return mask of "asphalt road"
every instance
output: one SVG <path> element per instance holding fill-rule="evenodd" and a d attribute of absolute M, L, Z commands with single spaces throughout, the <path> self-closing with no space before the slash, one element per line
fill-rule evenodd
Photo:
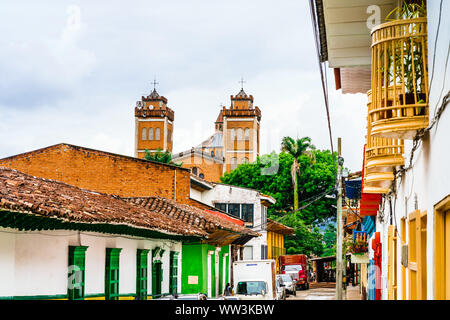
<path fill-rule="evenodd" d="M 291 295 L 286 299 L 289 300 L 334 300 L 335 298 L 335 288 L 317 288 L 315 289 L 303 290 L 299 290 L 296 292 L 296 296 Z"/>

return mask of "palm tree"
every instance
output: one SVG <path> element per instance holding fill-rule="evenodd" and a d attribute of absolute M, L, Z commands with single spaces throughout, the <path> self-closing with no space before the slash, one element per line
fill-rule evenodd
<path fill-rule="evenodd" d="M 283 151 L 293 156 L 294 159 L 291 170 L 292 183 L 294 187 L 294 210 L 298 210 L 299 206 L 298 197 L 298 177 L 300 173 L 300 165 L 298 161 L 299 157 L 303 155 L 307 156 L 314 161 L 314 154 L 312 151 L 316 148 L 311 142 L 311 138 L 307 137 L 302 137 L 304 138 L 294 140 L 293 138 L 289 137 L 283 137 L 281 145 Z"/>

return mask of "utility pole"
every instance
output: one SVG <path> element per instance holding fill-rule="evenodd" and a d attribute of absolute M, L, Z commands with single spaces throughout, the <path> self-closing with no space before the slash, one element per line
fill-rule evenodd
<path fill-rule="evenodd" d="M 336 256 L 336 300 L 343 300 L 342 294 L 343 278 L 343 265 L 342 242 L 343 238 L 342 231 L 342 185 L 342 171 L 343 159 L 341 156 L 341 139 L 339 136 L 338 141 L 338 172 L 337 176 L 338 180 L 337 210 L 337 233 Z"/>

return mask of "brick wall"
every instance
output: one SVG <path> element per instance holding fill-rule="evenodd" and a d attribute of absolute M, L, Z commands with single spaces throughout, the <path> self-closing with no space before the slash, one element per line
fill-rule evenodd
<path fill-rule="evenodd" d="M 176 201 L 184 204 L 189 200 L 190 190 L 190 174 L 189 170 L 172 166 L 155 163 L 139 159 L 86 148 L 63 144 L 57 145 L 18 155 L 6 158 L 0 160 L 0 166 L 8 167 L 39 177 L 57 180 L 83 188 L 104 193 L 117 195 L 125 197 L 152 196 L 156 195 L 170 199 L 174 199 L 174 179 L 176 171 Z"/>
<path fill-rule="evenodd" d="M 220 178 L 223 174 L 223 164 L 217 162 L 212 159 L 207 157 L 203 157 L 197 154 L 191 154 L 189 157 L 178 159 L 174 162 L 178 163 L 182 162 L 182 166 L 191 170 L 195 167 L 198 167 L 197 174 L 198 177 L 201 173 L 204 175 L 203 179 L 209 181 L 215 182 L 219 182 Z"/>

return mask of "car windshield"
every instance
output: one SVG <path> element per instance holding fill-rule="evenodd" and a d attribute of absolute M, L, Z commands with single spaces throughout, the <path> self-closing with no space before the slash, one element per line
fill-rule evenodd
<path fill-rule="evenodd" d="M 300 271 L 302 270 L 302 266 L 300 265 L 287 265 L 284 267 L 284 271 Z"/>
<path fill-rule="evenodd" d="M 241 282 L 238 282 L 237 289 L 237 294 L 249 295 L 258 294 L 262 294 L 262 290 L 266 291 L 266 286 L 265 282 L 261 281 L 245 281 Z"/>
<path fill-rule="evenodd" d="M 281 275 L 280 277 L 283 283 L 284 282 L 292 282 L 292 277 L 289 275 L 283 274 L 285 275 Z"/>

